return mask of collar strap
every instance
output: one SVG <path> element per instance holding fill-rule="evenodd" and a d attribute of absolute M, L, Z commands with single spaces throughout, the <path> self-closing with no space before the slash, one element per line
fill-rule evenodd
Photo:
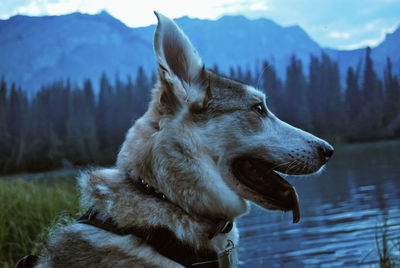
<path fill-rule="evenodd" d="M 127 176 L 132 183 L 140 190 L 144 193 L 148 195 L 150 195 L 166 201 L 171 202 L 164 194 L 158 191 L 153 187 L 152 186 L 142 179 L 136 178 L 137 177 L 132 177 L 128 174 Z"/>
<path fill-rule="evenodd" d="M 172 231 L 164 227 L 155 227 L 143 228 L 134 226 L 132 227 L 120 228 L 110 217 L 103 221 L 97 218 L 97 213 L 92 206 L 82 217 L 77 220 L 78 223 L 91 225 L 115 234 L 122 235 L 133 235 L 146 241 L 146 243 L 162 255 L 186 267 L 197 268 L 219 268 L 218 259 L 218 254 L 214 251 L 205 248 L 197 250 L 191 245 L 179 240 Z"/>
<path fill-rule="evenodd" d="M 135 177 L 131 175 L 131 171 L 127 173 L 127 177 L 135 186 L 135 187 L 145 194 L 150 195 L 159 199 L 164 200 L 173 204 L 163 193 L 158 191 L 144 180 L 140 178 Z M 233 222 L 227 220 L 221 219 L 217 219 L 216 222 L 216 228 L 210 232 L 209 236 L 207 237 L 211 240 L 214 237 L 220 233 L 228 233 L 232 230 L 233 226 Z"/>

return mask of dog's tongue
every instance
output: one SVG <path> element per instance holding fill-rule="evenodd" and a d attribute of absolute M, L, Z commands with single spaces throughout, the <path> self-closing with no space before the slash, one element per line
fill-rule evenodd
<path fill-rule="evenodd" d="M 297 193 L 294 187 L 273 170 L 268 170 L 264 175 L 262 180 L 258 182 L 258 187 L 257 187 L 259 191 L 269 203 L 273 205 L 278 209 L 285 211 L 292 210 L 293 223 L 297 223 L 300 219 L 300 215 L 299 200 Z"/>
<path fill-rule="evenodd" d="M 264 177 L 271 182 L 267 183 L 269 189 L 266 193 L 268 198 L 269 197 L 276 202 L 271 202 L 278 206 L 283 210 L 292 210 L 293 224 L 299 222 L 300 218 L 300 214 L 299 201 L 297 193 L 293 186 L 274 171 L 270 169 Z"/>
<path fill-rule="evenodd" d="M 294 199 L 292 211 L 293 223 L 295 223 L 299 222 L 300 218 L 300 217 L 299 199 L 297 193 L 294 187 L 292 185 L 292 190 L 294 191 L 291 191 L 292 197 L 293 201 Z"/>

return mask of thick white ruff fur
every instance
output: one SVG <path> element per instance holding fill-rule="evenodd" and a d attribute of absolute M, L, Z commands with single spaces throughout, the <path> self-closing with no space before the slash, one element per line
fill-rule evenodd
<path fill-rule="evenodd" d="M 173 21 L 156 12 L 158 22 L 154 42 L 155 53 L 159 69 L 159 80 L 152 93 L 152 99 L 147 111 L 129 130 L 119 153 L 116 164 L 113 168 L 93 170 L 82 173 L 79 178 L 82 206 L 95 208 L 100 219 L 112 218 L 120 228 L 133 226 L 150 227 L 165 227 L 172 231 L 178 239 L 197 248 L 203 247 L 220 252 L 225 249 L 228 239 L 238 245 L 238 232 L 236 226 L 227 234 L 220 233 L 210 240 L 208 235 L 215 227 L 215 219 L 234 220 L 248 211 L 248 200 L 267 208 L 275 209 L 257 192 L 241 184 L 231 171 L 232 160 L 242 155 L 251 155 L 271 163 L 277 171 L 290 174 L 304 174 L 318 171 L 326 161 L 321 161 L 318 148 L 329 145 L 317 137 L 282 122 L 266 108 L 264 94 L 254 88 L 223 77 L 204 69 L 201 59 L 189 40 Z M 132 235 L 120 236 L 89 225 L 75 223 L 53 230 L 39 261 L 38 267 L 182 267 L 173 261 L 161 255 L 140 239 Z M 147 195 L 134 187 L 127 177 L 127 172 L 133 177 L 141 178 L 166 196 L 170 202 Z M 264 105 L 267 116 L 262 116 L 253 108 L 258 104 Z"/>

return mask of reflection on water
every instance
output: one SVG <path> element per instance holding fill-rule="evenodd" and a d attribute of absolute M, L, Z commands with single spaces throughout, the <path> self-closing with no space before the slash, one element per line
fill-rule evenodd
<path fill-rule="evenodd" d="M 376 236 L 382 233 L 381 227 L 387 218 L 388 238 L 400 241 L 400 141 L 392 141 L 367 144 L 348 145 L 337 148 L 334 156 L 327 166 L 323 173 L 316 176 L 288 177 L 289 181 L 294 185 L 299 194 L 302 217 L 299 224 L 292 224 L 291 213 L 266 211 L 254 206 L 249 214 L 241 218 L 238 223 L 241 236 L 239 252 L 243 267 L 355 267 L 362 262 L 362 266 L 377 266 L 379 258 L 376 248 Z"/>

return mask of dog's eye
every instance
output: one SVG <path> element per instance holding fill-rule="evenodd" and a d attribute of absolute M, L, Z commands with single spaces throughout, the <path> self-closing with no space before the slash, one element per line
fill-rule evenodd
<path fill-rule="evenodd" d="M 253 108 L 256 112 L 263 116 L 266 116 L 267 114 L 266 108 L 265 107 L 263 103 L 259 103 L 255 105 L 254 104 Z"/>

